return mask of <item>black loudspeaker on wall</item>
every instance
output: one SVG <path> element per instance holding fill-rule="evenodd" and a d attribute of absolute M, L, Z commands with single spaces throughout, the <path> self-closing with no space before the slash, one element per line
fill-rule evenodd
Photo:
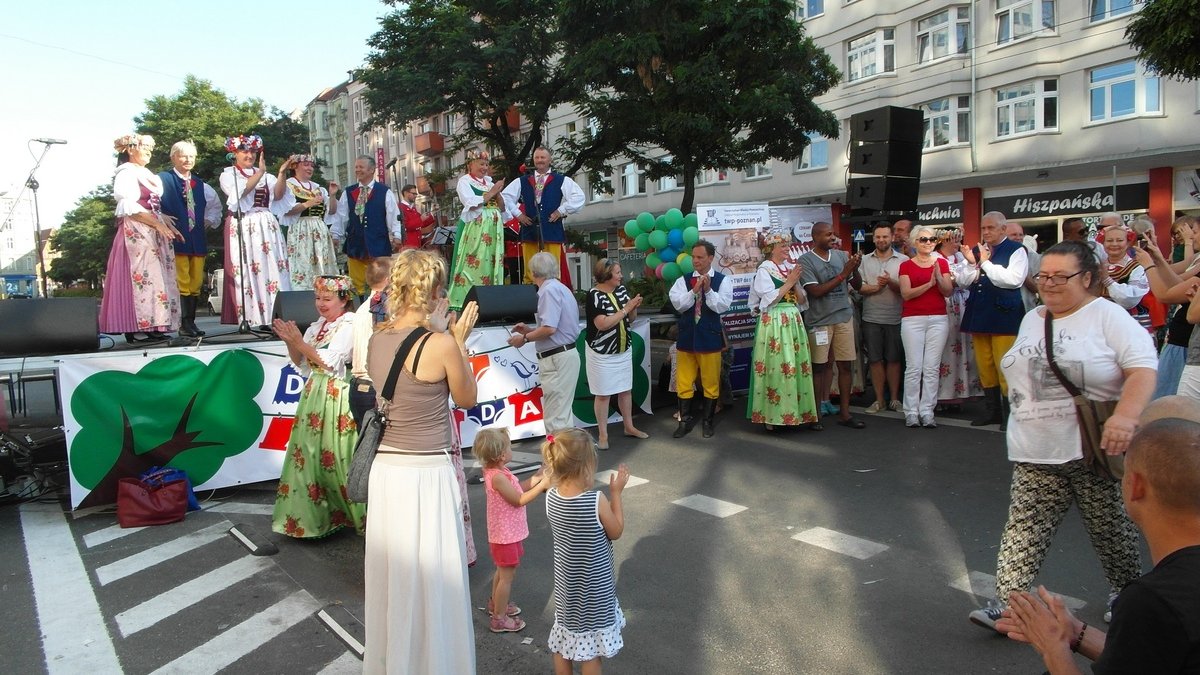
<path fill-rule="evenodd" d="M 0 301 L 0 357 L 8 357 L 93 352 L 98 350 L 98 301 L 94 298 L 54 298 L 50 299 L 11 299 Z"/>
<path fill-rule="evenodd" d="M 271 317 L 295 322 L 298 328 L 302 333 L 320 317 L 315 305 L 315 297 L 313 291 L 289 291 L 277 293 Z"/>
<path fill-rule="evenodd" d="M 872 209 L 878 211 L 910 211 L 915 209 L 918 197 L 920 182 L 918 178 L 885 176 L 851 178 L 848 182 L 847 201 L 855 209 Z"/>
<path fill-rule="evenodd" d="M 850 152 L 850 173 L 884 176 L 919 177 L 921 172 L 922 146 L 918 143 L 911 143 L 900 141 L 890 142 L 871 142 L 852 145 Z"/>
<path fill-rule="evenodd" d="M 477 285 L 470 288 L 463 304 L 474 301 L 478 304 L 479 312 L 478 325 L 503 325 L 534 321 L 537 309 L 537 285 L 497 285 L 483 286 Z"/>

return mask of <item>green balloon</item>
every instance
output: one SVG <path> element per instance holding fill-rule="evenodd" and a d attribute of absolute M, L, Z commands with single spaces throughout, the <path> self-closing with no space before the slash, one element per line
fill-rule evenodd
<path fill-rule="evenodd" d="M 697 227 L 686 227 L 682 233 L 684 243 L 690 247 L 695 245 L 699 241 L 700 237 Z M 689 214 L 690 217 L 695 214 Z"/>
<path fill-rule="evenodd" d="M 660 251 L 668 246 L 668 237 L 666 232 L 659 230 L 655 230 L 648 235 L 649 242 L 652 247 Z"/>
<path fill-rule="evenodd" d="M 652 269 L 656 269 L 663 262 L 660 257 L 657 253 L 650 253 L 646 258 L 645 263 L 646 267 Z"/>
<path fill-rule="evenodd" d="M 694 270 L 693 263 L 691 257 L 686 255 L 681 256 L 680 262 L 678 263 L 682 273 L 685 274 L 691 274 Z"/>
<path fill-rule="evenodd" d="M 698 218 L 697 214 L 693 213 L 689 213 L 684 216 L 683 223 L 683 228 L 698 228 Z"/>
<path fill-rule="evenodd" d="M 649 241 L 649 235 L 645 233 L 639 233 L 635 239 L 635 248 L 640 251 L 645 251 L 651 248 Z"/>
<path fill-rule="evenodd" d="M 667 224 L 665 215 L 659 215 L 655 221 L 655 228 L 664 232 L 670 229 Z"/>
<path fill-rule="evenodd" d="M 655 227 L 655 219 L 653 215 L 648 212 L 641 212 L 636 218 L 637 223 L 642 232 L 651 232 Z"/>
<path fill-rule="evenodd" d="M 665 218 L 669 229 L 680 229 L 683 225 L 683 214 L 678 208 L 673 208 L 666 211 Z"/>
<path fill-rule="evenodd" d="M 642 232 L 636 220 L 630 219 L 624 226 L 624 231 L 627 236 L 631 238 L 635 238 Z"/>
<path fill-rule="evenodd" d="M 671 284 L 683 274 L 679 264 L 672 262 L 664 265 L 662 273 L 663 279 Z"/>

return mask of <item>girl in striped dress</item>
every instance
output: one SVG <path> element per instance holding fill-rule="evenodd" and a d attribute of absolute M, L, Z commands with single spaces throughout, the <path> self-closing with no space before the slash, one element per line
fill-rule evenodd
<path fill-rule="evenodd" d="M 569 429 L 547 436 L 541 450 L 551 486 L 547 493 L 546 506 L 553 538 L 555 620 L 546 646 L 554 654 L 555 675 L 571 674 L 574 662 L 581 662 L 582 672 L 600 674 L 601 659 L 613 657 L 624 646 L 620 632 L 626 622 L 616 597 L 612 542 L 621 536 L 624 524 L 621 495 L 629 477 L 628 467 L 622 463 L 610 479 L 608 497 L 593 488 L 596 459 L 595 442 L 584 430 Z"/>

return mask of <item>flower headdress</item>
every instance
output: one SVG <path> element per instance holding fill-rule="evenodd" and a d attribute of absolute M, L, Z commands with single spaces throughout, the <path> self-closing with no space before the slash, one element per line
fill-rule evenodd
<path fill-rule="evenodd" d="M 133 133 L 121 136 L 114 141 L 114 150 L 118 152 L 125 152 L 133 148 L 145 145 L 154 146 L 154 140 L 151 136 Z"/>
<path fill-rule="evenodd" d="M 792 235 L 789 229 L 776 227 L 768 229 L 763 235 L 762 244 L 762 249 L 767 249 L 776 245 L 790 245 L 792 242 Z"/>
<path fill-rule="evenodd" d="M 250 135 L 243 135 L 227 138 L 224 147 L 229 152 L 234 152 L 240 150 L 260 151 L 263 147 L 263 139 L 257 135 L 252 134 Z"/>
<path fill-rule="evenodd" d="M 305 162 L 309 163 L 316 164 L 316 161 L 312 155 L 308 154 L 295 154 L 297 155 L 292 155 L 291 159 L 292 163 L 301 163 Z"/>
<path fill-rule="evenodd" d="M 468 150 L 466 153 L 466 158 L 467 162 L 478 160 L 490 161 L 490 154 L 485 150 Z"/>
<path fill-rule="evenodd" d="M 341 298 L 347 297 L 354 292 L 353 283 L 349 277 L 340 275 L 325 275 L 317 277 L 314 286 L 315 290 L 319 292 L 330 292 L 335 293 Z"/>

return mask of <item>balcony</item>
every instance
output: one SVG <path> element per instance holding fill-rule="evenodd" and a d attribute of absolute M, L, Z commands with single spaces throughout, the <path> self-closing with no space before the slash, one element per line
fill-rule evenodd
<path fill-rule="evenodd" d="M 419 194 L 426 195 L 430 194 L 431 188 L 433 194 L 439 196 L 444 195 L 446 190 L 446 186 L 445 182 L 431 183 L 427 176 L 418 176 L 415 181 Z"/>
<path fill-rule="evenodd" d="M 440 133 L 431 131 L 415 136 L 414 141 L 415 151 L 419 154 L 429 157 L 439 155 L 444 152 L 445 145 L 444 136 Z"/>
<path fill-rule="evenodd" d="M 515 131 L 519 130 L 521 125 L 520 114 L 518 110 L 515 106 L 511 106 L 506 112 L 503 119 L 503 122 L 506 128 L 510 131 Z"/>

